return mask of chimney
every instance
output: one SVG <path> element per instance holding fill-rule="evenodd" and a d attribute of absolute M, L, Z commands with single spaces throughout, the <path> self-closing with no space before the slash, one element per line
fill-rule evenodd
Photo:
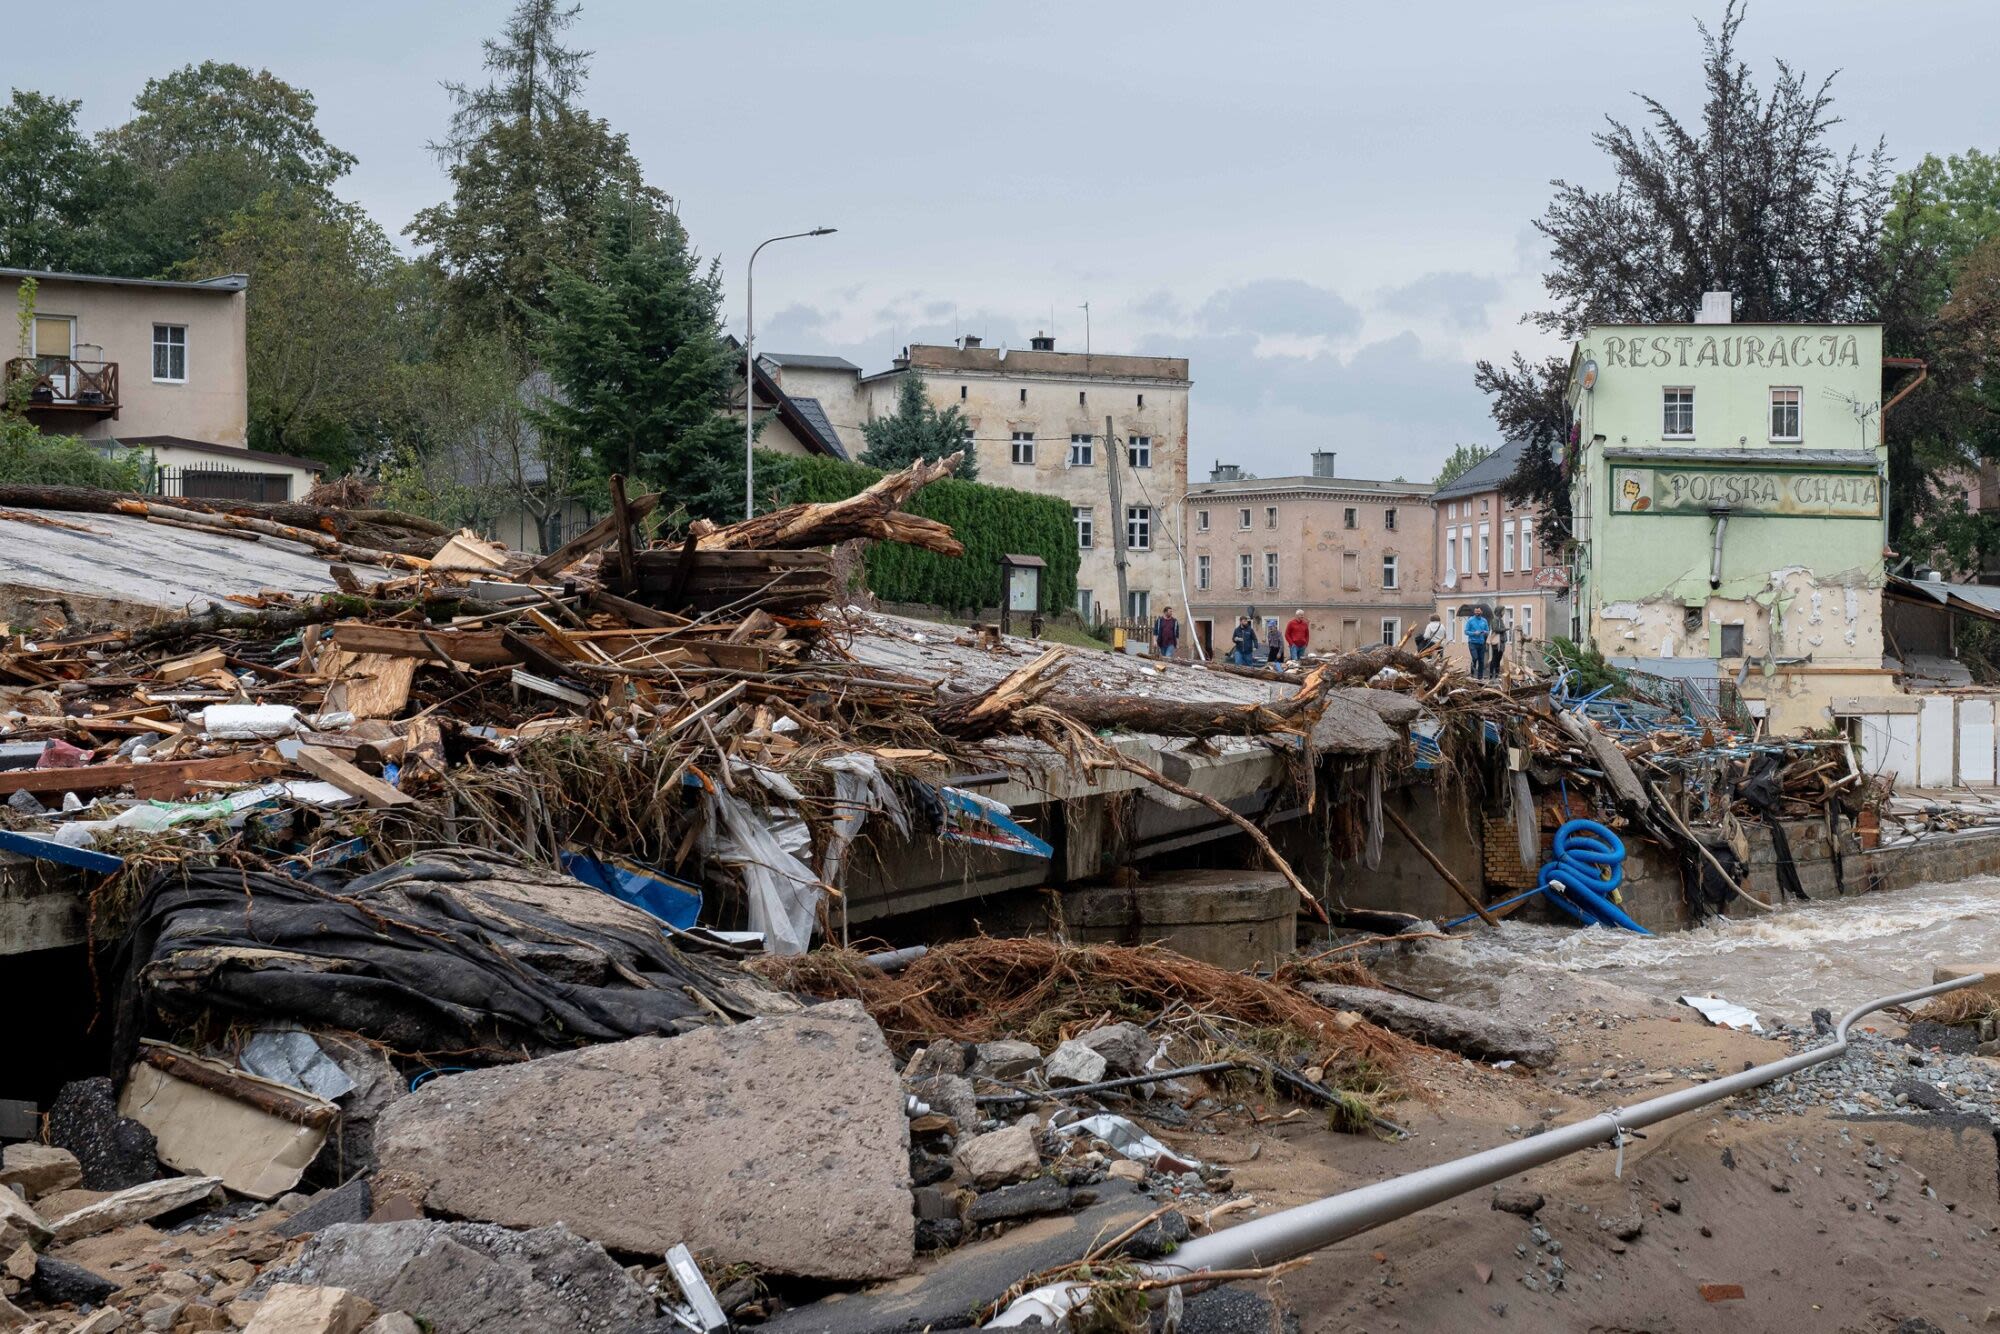
<path fill-rule="evenodd" d="M 1031 350 L 1045 352 L 1053 352 L 1055 348 L 1055 339 L 1044 332 L 1039 331 L 1031 340 Z"/>
<path fill-rule="evenodd" d="M 1337 455 L 1335 451 L 1319 450 L 1312 453 L 1312 476 L 1319 478 L 1333 478 L 1335 474 L 1335 462 Z"/>
<path fill-rule="evenodd" d="M 1230 464 L 1226 465 L 1218 461 L 1212 466 L 1210 481 L 1215 482 L 1237 481 L 1241 479 L 1241 470 L 1239 465 Z"/>
<path fill-rule="evenodd" d="M 982 347 L 982 340 L 980 336 L 974 335 L 965 335 L 960 339 L 962 350 L 973 350 Z"/>
<path fill-rule="evenodd" d="M 1733 293 L 1727 291 L 1712 291 L 1703 294 L 1700 308 L 1693 319 L 1696 324 L 1728 324 L 1732 322 Z"/>

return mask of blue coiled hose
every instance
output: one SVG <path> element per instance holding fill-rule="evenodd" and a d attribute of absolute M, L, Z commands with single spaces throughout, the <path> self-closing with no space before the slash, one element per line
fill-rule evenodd
<path fill-rule="evenodd" d="M 1620 838 L 1603 824 L 1587 819 L 1571 819 L 1559 828 L 1553 841 L 1553 859 L 1540 869 L 1539 887 L 1546 897 L 1583 923 L 1618 927 L 1643 934 L 1650 934 L 1619 907 L 1613 897 L 1623 880 L 1626 851 Z"/>

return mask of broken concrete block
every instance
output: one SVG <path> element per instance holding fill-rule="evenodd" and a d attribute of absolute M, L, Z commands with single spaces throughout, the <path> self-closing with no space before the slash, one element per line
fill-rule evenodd
<path fill-rule="evenodd" d="M 1529 1066 L 1546 1066 L 1554 1061 L 1557 1043 L 1546 1031 L 1478 1010 L 1414 998 L 1381 989 L 1310 982 L 1302 988 L 1314 1000 L 1332 1009 L 1355 1011 L 1368 1020 L 1394 1032 L 1480 1060 L 1512 1059 Z"/>
<path fill-rule="evenodd" d="M 972 1137 L 960 1143 L 955 1157 L 979 1189 L 990 1189 L 1028 1178 L 1040 1171 L 1041 1160 L 1033 1128 L 1024 1122 L 996 1131 Z"/>
<path fill-rule="evenodd" d="M 905 1078 L 925 1078 L 940 1075 L 963 1075 L 969 1066 L 965 1044 L 947 1040 L 939 1040 L 913 1054 L 903 1072 Z"/>
<path fill-rule="evenodd" d="M 1157 1046 L 1146 1030 L 1131 1022 L 1121 1022 L 1101 1027 L 1081 1035 L 1076 1041 L 1103 1057 L 1112 1078 L 1143 1073 Z"/>
<path fill-rule="evenodd" d="M 105 1307 L 93 1313 L 82 1322 L 71 1329 L 69 1334 L 107 1334 L 125 1327 L 127 1319 L 123 1312 L 115 1307 Z"/>
<path fill-rule="evenodd" d="M 34 1143 L 9 1144 L 0 1154 L 0 1187 L 19 1187 L 30 1201 L 51 1193 L 77 1186 L 82 1180 L 82 1168 L 75 1156 L 65 1149 Z"/>
<path fill-rule="evenodd" d="M 105 1278 L 82 1266 L 49 1256 L 38 1257 L 30 1279 L 30 1287 L 37 1300 L 47 1305 L 98 1305 L 123 1287 L 121 1283 Z"/>
<path fill-rule="evenodd" d="M 1524 1218 L 1533 1218 L 1544 1206 L 1544 1197 L 1538 1192 L 1496 1187 L 1490 1204 L 1493 1210 L 1511 1213 Z"/>
<path fill-rule="evenodd" d="M 1066 1212 L 1070 1203 L 1070 1190 L 1051 1177 L 1039 1177 L 984 1193 L 973 1199 L 965 1211 L 964 1220 L 969 1225 L 983 1225 L 996 1222 Z"/>
<path fill-rule="evenodd" d="M 1141 1163 L 1126 1159 L 1120 1159 L 1109 1165 L 1107 1172 L 1110 1177 L 1135 1183 L 1143 1183 L 1148 1175 L 1146 1167 Z"/>
<path fill-rule="evenodd" d="M 655 1312 L 653 1299 L 600 1247 L 560 1225 L 518 1232 L 494 1225 L 421 1220 L 381 1224 L 335 1225 L 313 1235 L 290 1266 L 266 1275 L 252 1290 L 252 1294 L 278 1283 L 332 1283 L 368 1298 L 380 1309 L 422 1313 L 435 1334 L 603 1334 L 638 1327 Z"/>
<path fill-rule="evenodd" d="M 294 1237 L 340 1223 L 361 1223 L 367 1220 L 373 1208 L 371 1185 L 367 1177 L 356 1177 L 345 1184 L 314 1199 L 274 1229 L 279 1236 Z"/>
<path fill-rule="evenodd" d="M 973 1084 L 961 1076 L 941 1074 L 912 1080 L 908 1084 L 909 1091 L 936 1111 L 950 1117 L 956 1124 L 960 1133 L 975 1132 L 980 1121 Z"/>
<path fill-rule="evenodd" d="M 1105 1079 L 1108 1063 L 1105 1057 L 1080 1041 L 1068 1040 L 1059 1045 L 1048 1057 L 1043 1066 L 1045 1078 L 1050 1085 L 1078 1085 L 1095 1083 Z"/>
<path fill-rule="evenodd" d="M 155 1179 L 159 1171 L 156 1140 L 144 1126 L 118 1114 L 114 1087 L 108 1076 L 71 1082 L 60 1091 L 49 1113 L 48 1142 L 75 1155 L 82 1169 L 82 1185 L 93 1190 L 120 1190 Z"/>
<path fill-rule="evenodd" d="M 994 1041 L 977 1044 L 972 1068 L 974 1073 L 997 1079 L 1009 1080 L 1018 1079 L 1033 1073 L 1041 1066 L 1042 1054 L 1034 1044 L 1021 1041 Z"/>
<path fill-rule="evenodd" d="M 379 1171 L 425 1183 L 429 1210 L 526 1228 L 561 1220 L 580 1234 L 620 1250 L 652 1254 L 682 1242 L 713 1264 L 749 1263 L 766 1272 L 838 1280 L 891 1277 L 907 1272 L 914 1262 L 914 1222 L 909 1208 L 908 1133 L 902 1090 L 879 1029 L 857 1002 L 846 1001 L 673 1038 L 640 1038 L 433 1080 L 385 1111 L 376 1128 Z"/>
<path fill-rule="evenodd" d="M 261 1303 L 244 1334 L 358 1334 L 373 1318 L 375 1309 L 372 1303 L 354 1292 L 341 1288 L 280 1283 L 273 1286 Z"/>
<path fill-rule="evenodd" d="M 68 1243 L 133 1223 L 148 1220 L 219 1196 L 220 1177 L 177 1177 L 147 1183 L 117 1192 L 109 1197 L 52 1221 L 50 1225 L 57 1243 Z"/>
<path fill-rule="evenodd" d="M 24 1245 L 38 1249 L 49 1244 L 53 1239 L 53 1229 L 37 1212 L 12 1190 L 0 1187 L 0 1253 L 11 1255 Z"/>

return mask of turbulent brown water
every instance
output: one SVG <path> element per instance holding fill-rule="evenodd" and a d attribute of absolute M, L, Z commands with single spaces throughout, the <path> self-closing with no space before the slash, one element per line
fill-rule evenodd
<path fill-rule="evenodd" d="M 1651 995 L 1715 994 L 1751 1007 L 1766 1019 L 1803 1020 L 1813 1008 L 1825 1007 L 1837 1014 L 1868 999 L 1930 983 L 1934 964 L 2000 961 L 2000 877 L 1979 878 L 1790 905 L 1777 914 L 1719 921 L 1695 930 L 1649 937 L 1619 931 L 1504 923 L 1498 933 L 1475 931 L 1460 948 L 1469 966 L 1504 970 L 1512 960 L 1526 958 Z"/>

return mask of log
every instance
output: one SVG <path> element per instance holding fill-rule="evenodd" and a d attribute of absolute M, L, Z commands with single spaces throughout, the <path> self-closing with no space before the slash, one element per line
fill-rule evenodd
<path fill-rule="evenodd" d="M 958 452 L 934 462 L 921 461 L 883 477 L 855 496 L 833 502 L 797 504 L 724 527 L 695 526 L 699 548 L 705 550 L 741 548 L 790 549 L 828 545 L 857 538 L 895 541 L 952 556 L 962 556 L 964 548 L 944 523 L 902 512 L 901 507 L 924 486 L 951 475 L 964 455 Z"/>
<path fill-rule="evenodd" d="M 1267 735 L 1308 731 L 1325 702 L 1332 678 L 1326 667 L 1316 668 L 1293 695 L 1280 701 L 1245 703 L 1134 697 L 1043 689 L 1026 693 L 1016 678 L 1041 668 L 1038 675 L 1053 676 L 1053 670 L 1041 664 L 1068 657 L 1064 649 L 1051 649 L 1035 662 L 980 696 L 952 701 L 932 713 L 932 721 L 941 731 L 954 735 L 984 735 L 1006 729 L 1006 715 L 1032 703 L 1044 702 L 1093 731 L 1114 729 L 1159 736 Z M 979 702 L 1003 695 L 996 704 L 978 709 Z M 960 731 L 965 726 L 977 726 L 976 734 Z"/>
<path fill-rule="evenodd" d="M 244 611 L 218 604 L 198 614 L 149 626 L 118 636 L 130 650 L 141 651 L 168 645 L 177 645 L 200 637 L 228 631 L 250 631 L 262 636 L 280 637 L 291 631 L 352 617 L 358 610 L 389 616 L 409 610 L 410 603 L 358 599 L 345 594 L 315 599 L 293 606 Z M 452 609 L 490 613 L 500 610 L 455 594 L 446 594 L 425 599 L 425 609 Z"/>
<path fill-rule="evenodd" d="M 420 517 L 387 510 L 345 510 L 288 502 L 268 503 L 207 501 L 193 498 L 145 496 L 144 503 L 160 508 L 168 518 L 186 522 L 192 514 L 227 515 L 257 518 L 280 525 L 412 555 L 429 555 L 448 534 L 441 526 Z M 119 505 L 138 499 L 134 494 L 79 486 L 24 484 L 0 484 L 0 506 L 82 513 L 119 513 Z"/>
<path fill-rule="evenodd" d="M 430 559 L 402 553 L 355 546 L 316 530 L 292 526 L 260 518 L 180 509 L 147 500 L 126 499 L 113 504 L 113 512 L 150 519 L 157 519 L 182 527 L 193 525 L 208 527 L 235 536 L 248 532 L 271 536 L 309 546 L 323 554 L 341 561 L 420 571 L 430 568 Z"/>
<path fill-rule="evenodd" d="M 1055 678 L 1065 666 L 1066 650 L 1059 648 L 1049 648 L 1027 665 L 1012 672 L 990 690 L 955 700 L 933 712 L 932 720 L 941 732 L 970 739 L 990 735 L 1009 728 L 1017 711 L 1039 700 L 1053 688 Z"/>
<path fill-rule="evenodd" d="M 612 503 L 612 516 L 617 528 L 615 553 L 622 588 L 629 591 L 635 583 L 635 553 L 634 524 L 624 486 L 623 474 L 614 474 L 608 479 Z"/>
<path fill-rule="evenodd" d="M 1418 837 L 1398 813 L 1385 804 L 1382 810 L 1383 815 L 1444 880 L 1452 891 L 1474 910 L 1481 919 L 1489 925 L 1497 927 L 1500 922 L 1487 908 Z"/>

